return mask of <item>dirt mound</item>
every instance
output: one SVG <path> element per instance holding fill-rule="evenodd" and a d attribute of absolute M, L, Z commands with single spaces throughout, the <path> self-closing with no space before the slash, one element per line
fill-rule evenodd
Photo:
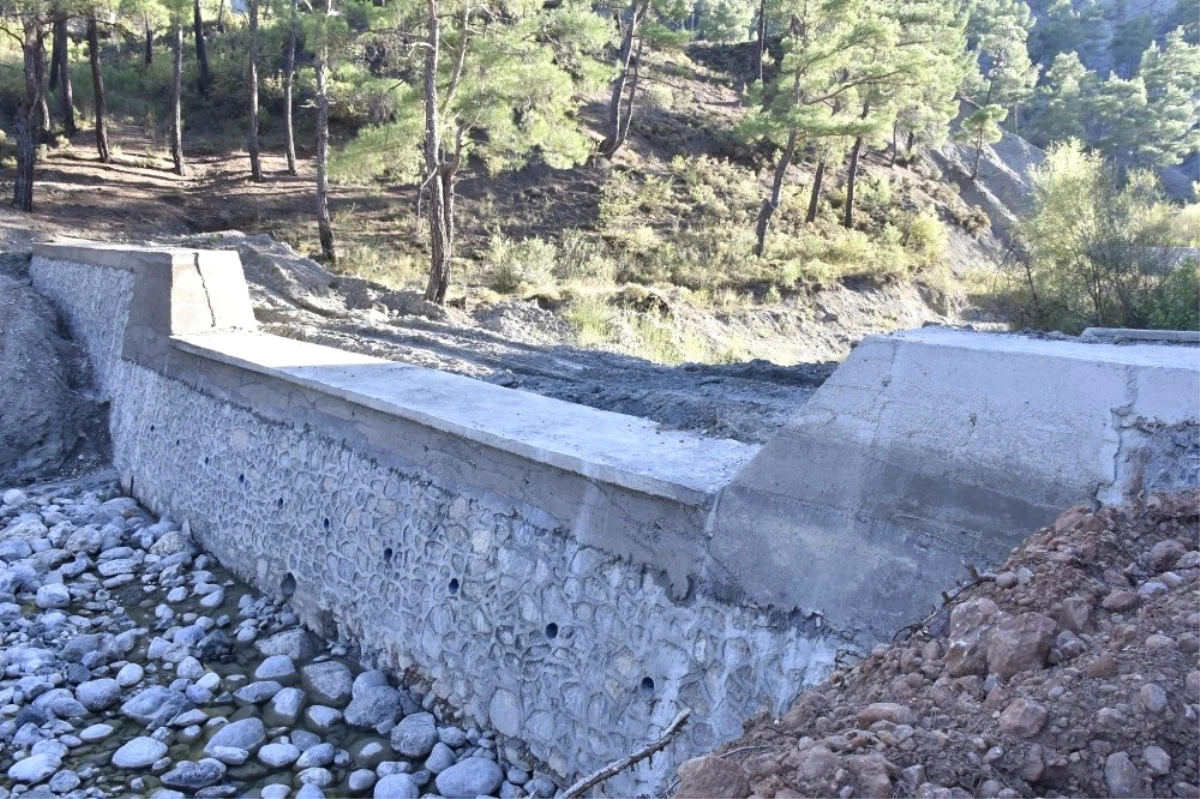
<path fill-rule="evenodd" d="M 105 408 L 90 394 L 90 374 L 87 361 L 77 346 L 68 339 L 50 305 L 34 291 L 27 277 L 28 258 L 17 256 L 0 256 L 0 485 L 19 485 L 53 476 L 66 477 L 91 471 L 108 462 L 108 443 Z"/>
<path fill-rule="evenodd" d="M 844 797 L 1199 796 L 1197 761 L 1200 749 L 1199 588 L 1200 491 L 1171 496 L 1156 495 L 1142 505 L 1126 508 L 1072 509 L 1021 545 L 998 572 L 981 574 L 927 620 L 805 694 L 781 719 L 762 717 L 753 722 L 742 740 L 683 765 L 677 796 Z"/>

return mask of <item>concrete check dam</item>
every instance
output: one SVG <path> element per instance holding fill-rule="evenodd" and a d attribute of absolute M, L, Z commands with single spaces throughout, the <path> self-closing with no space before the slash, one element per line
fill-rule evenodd
<path fill-rule="evenodd" d="M 36 288 L 55 303 L 88 354 L 108 408 L 114 458 L 124 489 L 150 508 L 187 523 L 196 539 L 233 572 L 266 593 L 285 597 L 314 631 L 350 641 L 378 666 L 417 679 L 469 719 L 489 724 L 565 777 L 585 773 L 642 746 L 686 707 L 692 716 L 677 744 L 605 784 L 615 796 L 663 791 L 680 761 L 739 736 L 745 719 L 761 711 L 781 713 L 844 652 L 861 652 L 926 614 L 969 564 L 998 563 L 1023 536 L 1071 505 L 1197 483 L 1200 358 L 1195 347 L 1053 340 L 932 328 L 866 339 L 776 436 L 761 447 L 664 429 L 647 420 L 593 409 L 444 373 L 259 333 L 238 255 L 232 252 L 46 242 L 36 246 L 31 271 Z"/>

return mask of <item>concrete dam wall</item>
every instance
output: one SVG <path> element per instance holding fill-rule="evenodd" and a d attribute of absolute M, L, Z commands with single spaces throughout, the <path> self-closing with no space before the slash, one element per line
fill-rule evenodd
<path fill-rule="evenodd" d="M 470 719 L 490 724 L 567 778 L 637 749 L 687 707 L 693 714 L 678 744 L 607 783 L 606 791 L 625 796 L 662 790 L 680 761 L 740 735 L 743 719 L 763 710 L 779 713 L 830 669 L 840 651 L 861 651 L 924 615 L 970 564 L 998 562 L 1024 535 L 1072 504 L 1197 482 L 1200 355 L 1195 348 L 1065 342 L 932 329 L 866 340 L 777 437 L 761 447 L 666 430 L 653 423 L 443 373 L 259 333 L 237 253 L 69 244 L 38 244 L 31 270 L 36 287 L 56 304 L 90 357 L 108 403 L 115 464 L 129 492 L 154 510 L 187 522 L 194 536 L 227 567 L 265 592 L 285 596 L 310 627 L 351 640 L 379 665 L 414 676 Z"/>

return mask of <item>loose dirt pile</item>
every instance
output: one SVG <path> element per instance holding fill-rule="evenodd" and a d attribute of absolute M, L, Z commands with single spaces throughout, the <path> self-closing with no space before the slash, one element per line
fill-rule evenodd
<path fill-rule="evenodd" d="M 683 764 L 677 796 L 843 797 L 1200 796 L 1200 669 L 1196 668 L 1200 639 L 1200 550 L 1200 491 L 1157 496 L 1130 508 L 1072 509 L 1017 548 L 998 572 L 983 574 L 916 629 L 903 631 L 892 645 L 881 645 L 861 664 L 839 671 L 808 693 L 781 719 L 758 718 L 743 738 L 712 755 Z"/>

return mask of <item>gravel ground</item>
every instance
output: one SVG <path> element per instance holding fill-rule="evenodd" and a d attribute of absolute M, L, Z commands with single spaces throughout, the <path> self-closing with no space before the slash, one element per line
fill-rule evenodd
<path fill-rule="evenodd" d="M 1025 796 L 1200 797 L 1200 668 L 1200 589 L 1200 491 L 1173 496 L 1157 495 L 1131 508 L 1072 509 L 1021 545 L 998 571 L 984 574 L 919 626 L 899 633 L 893 645 L 881 645 L 859 665 L 835 672 L 825 683 L 806 693 L 782 719 L 762 717 L 750 725 L 743 739 L 683 765 L 677 796 L 842 797 L 1014 797 Z"/>
<path fill-rule="evenodd" d="M 285 603 L 268 600 L 236 581 L 169 519 L 156 519 L 130 498 L 119 496 L 110 474 L 73 482 L 4 491 L 0 498 L 0 739 L 0 797 L 112 797 L 125 795 L 271 798 L 339 796 L 415 799 L 419 796 L 466 797 L 551 797 L 559 788 L 518 746 L 499 744 L 493 732 L 456 724 L 414 685 L 394 685 L 384 672 L 366 669 L 345 646 L 317 639 L 301 628 Z"/>

